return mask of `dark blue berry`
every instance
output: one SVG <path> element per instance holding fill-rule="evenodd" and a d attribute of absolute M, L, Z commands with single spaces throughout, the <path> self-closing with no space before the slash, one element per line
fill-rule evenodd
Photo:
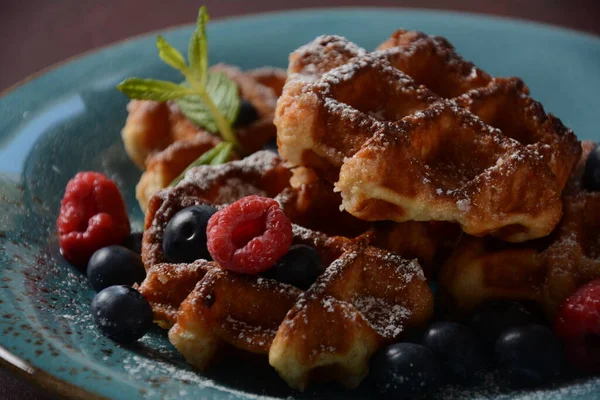
<path fill-rule="evenodd" d="M 121 246 L 114 245 L 99 249 L 93 254 L 88 263 L 87 268 L 87 275 L 89 283 L 93 289 L 97 292 L 107 287 L 115 285 L 126 285 L 130 286 L 136 283 L 141 283 L 144 279 L 146 275 L 144 265 L 139 255 L 128 249 Z"/>
<path fill-rule="evenodd" d="M 248 101 L 249 100 L 242 99 L 240 103 L 240 107 L 238 115 L 236 120 L 235 125 L 239 127 L 248 125 L 256 121 L 259 117 L 258 111 L 256 109 L 253 104 Z"/>
<path fill-rule="evenodd" d="M 132 232 L 125 240 L 123 244 L 123 246 L 131 250 L 136 253 L 141 255 L 142 247 L 143 232 Z"/>
<path fill-rule="evenodd" d="M 379 350 L 373 357 L 371 364 L 371 380 L 382 395 L 396 399 L 408 399 L 420 394 L 433 392 L 439 385 L 441 381 L 441 372 L 439 363 L 435 355 L 426 347 L 412 343 L 398 343 Z"/>
<path fill-rule="evenodd" d="M 210 255 L 207 248 L 207 240 L 206 231 L 208 220 L 217 210 L 213 207 L 209 205 L 198 205 L 185 208 L 180 211 L 170 220 L 165 229 L 162 243 L 163 251 L 168 261 L 176 263 L 189 263 L 199 259 L 210 259 Z"/>
<path fill-rule="evenodd" d="M 482 367 L 483 361 L 483 346 L 477 334 L 470 328 L 464 325 L 453 322 L 434 322 L 429 327 L 423 336 L 422 344 L 433 352 L 438 358 L 445 372 L 449 377 L 463 381 L 469 380 Z"/>
<path fill-rule="evenodd" d="M 516 302 L 507 301 L 505 302 L 495 302 L 486 304 L 477 311 L 470 320 L 469 324 L 481 338 L 488 351 L 493 351 L 493 347 L 496 341 L 502 332 L 509 328 L 524 325 L 529 323 L 536 322 L 536 317 L 521 304 Z"/>
<path fill-rule="evenodd" d="M 583 177 L 582 179 L 584 188 L 590 191 L 600 191 L 600 146 L 595 146 L 593 150 L 590 152 L 585 165 Z"/>
<path fill-rule="evenodd" d="M 549 382 L 560 374 L 563 363 L 563 353 L 561 345 L 554 333 L 547 327 L 536 324 L 529 324 L 508 329 L 501 334 L 495 346 L 495 357 L 501 372 L 508 378 L 513 387 L 530 387 Z"/>
<path fill-rule="evenodd" d="M 277 138 L 272 138 L 263 146 L 263 150 L 271 151 L 279 155 L 277 143 Z"/>
<path fill-rule="evenodd" d="M 319 255 L 315 249 L 306 245 L 292 245 L 289 250 L 288 253 L 279 260 L 274 267 L 268 270 L 264 274 L 265 277 L 289 284 L 304 290 L 308 289 L 314 282 L 324 271 Z"/>
<path fill-rule="evenodd" d="M 153 316 L 152 310 L 149 304 L 139 292 L 131 287 L 123 286 L 111 286 L 103 290 L 96 295 L 91 304 L 91 310 L 93 318 L 98 328 L 102 333 L 116 342 L 125 344 L 133 342 L 142 337 L 152 326 Z"/>

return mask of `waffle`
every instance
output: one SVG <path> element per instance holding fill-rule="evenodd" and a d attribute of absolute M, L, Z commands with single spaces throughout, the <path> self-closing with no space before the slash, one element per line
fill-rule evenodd
<path fill-rule="evenodd" d="M 146 169 L 136 186 L 136 197 L 142 210 L 146 211 L 148 202 L 151 196 L 159 190 L 166 187 L 184 171 L 186 167 L 194 161 L 201 155 L 210 150 L 222 141 L 219 138 L 207 132 L 198 132 L 192 137 L 175 141 L 163 150 L 148 157 L 146 161 Z M 233 154 L 232 158 L 237 159 L 237 154 Z"/>
<path fill-rule="evenodd" d="M 293 220 L 328 202 L 312 201 L 323 183 L 314 180 L 314 172 L 302 170 L 290 172 L 275 154 L 267 152 L 259 152 L 244 159 L 223 165 L 198 167 L 190 171 L 178 186 L 157 192 L 150 200 L 143 243 L 143 257 L 147 270 L 147 277 L 139 289 L 152 306 L 155 320 L 164 328 L 170 328 L 169 339 L 190 363 L 201 369 L 209 367 L 224 346 L 268 356 L 271 364 L 291 387 L 302 389 L 314 379 L 333 379 L 349 387 L 355 387 L 367 373 L 369 358 L 377 348 L 397 340 L 406 330 L 426 323 L 432 313 L 432 296 L 418 262 L 409 260 L 389 251 L 370 246 L 375 231 L 382 242 L 390 228 L 378 230 L 371 226 L 356 237 L 335 236 L 293 224 L 294 244 L 310 244 L 319 253 L 326 270 L 312 287 L 305 292 L 285 284 L 257 276 L 245 276 L 222 270 L 213 262 L 198 260 L 190 264 L 168 264 L 162 252 L 162 231 L 172 216 L 182 208 L 199 203 L 226 204 L 250 194 L 276 197 Z"/>
<path fill-rule="evenodd" d="M 198 127 L 182 114 L 174 102 L 163 103 L 133 100 L 128 105 L 129 114 L 122 135 L 126 150 L 130 157 L 140 168 L 145 170 L 136 189 L 136 195 L 141 207 L 145 212 L 150 195 L 169 184 L 193 161 L 206 151 L 220 143 L 221 139 Z M 281 93 L 286 74 L 283 70 L 272 68 L 264 68 L 243 72 L 234 67 L 220 64 L 210 69 L 224 73 L 238 84 L 242 97 L 251 102 L 258 112 L 260 119 L 247 126 L 236 128 L 236 132 L 243 148 L 250 153 L 260 150 L 267 141 L 275 137 L 276 130 L 273 124 L 274 111 L 277 99 Z"/>
<path fill-rule="evenodd" d="M 145 231 L 142 247 L 142 258 L 148 271 L 153 265 L 167 262 L 162 251 L 163 228 L 180 209 L 196 204 L 207 203 L 219 206 L 230 203 L 248 195 L 258 195 L 275 198 L 279 202 L 285 213 L 295 224 L 311 231 L 320 232 L 322 238 L 335 238 L 335 243 L 340 243 L 341 238 L 363 242 L 378 248 L 401 254 L 407 258 L 417 258 L 426 270 L 431 267 L 436 256 L 454 247 L 460 233 L 457 226 L 437 223 L 408 222 L 404 223 L 361 221 L 344 212 L 339 210 L 340 196 L 331 191 L 331 185 L 317 178 L 314 172 L 302 167 L 292 170 L 288 169 L 281 158 L 269 152 L 260 151 L 242 160 L 216 166 L 205 166 L 194 168 L 179 185 L 157 192 L 151 199 L 145 221 Z M 323 249 L 336 248 L 332 244 L 320 243 L 308 243 Z M 332 262 L 339 254 L 329 257 L 322 253 L 325 262 Z"/>
<path fill-rule="evenodd" d="M 205 203 L 217 205 L 227 204 L 249 195 L 258 195 L 268 197 L 275 197 L 288 187 L 292 172 L 286 167 L 281 159 L 273 153 L 266 151 L 260 151 L 249 156 L 242 160 L 230 162 L 222 165 L 196 167 L 187 172 L 183 180 L 176 186 L 164 189 L 154 194 L 150 199 L 145 219 L 145 226 L 142 244 L 142 258 L 147 270 L 150 266 L 167 261 L 162 252 L 163 229 L 174 215 L 182 209 L 196 204 Z"/>
<path fill-rule="evenodd" d="M 584 142 L 582 156 L 568 183 L 563 196 L 564 208 L 564 215 L 556 230 L 549 237 L 519 245 L 502 243 L 489 239 L 484 239 L 465 236 L 454 253 L 442 268 L 438 284 L 441 302 L 446 309 L 458 314 L 465 314 L 477 306 L 489 300 L 500 299 L 528 300 L 539 304 L 550 318 L 554 316 L 560 304 L 580 286 L 592 280 L 600 277 L 600 214 L 600 193 L 587 191 L 581 187 L 581 179 L 586 159 L 593 146 L 592 142 Z"/>
<path fill-rule="evenodd" d="M 580 155 L 580 147 L 575 135 L 556 118 L 545 113 L 541 105 L 529 97 L 527 87 L 518 78 L 494 78 L 460 57 L 446 40 L 414 32 L 398 31 L 376 51 L 370 53 L 341 37 L 324 35 L 290 55 L 287 82 L 277 107 L 275 121 L 280 152 L 291 164 L 310 167 L 336 187 L 343 197 L 342 206 L 353 215 L 365 220 L 422 221 L 433 220 L 458 222 L 466 233 L 477 236 L 490 235 L 512 242 L 519 242 L 548 235 L 561 219 L 561 194 L 567 179 Z"/>
<path fill-rule="evenodd" d="M 249 76 L 260 84 L 269 88 L 274 92 L 277 98 L 281 96 L 285 82 L 287 78 L 287 74 L 285 70 L 279 68 L 269 67 L 261 67 L 248 71 L 247 73 Z"/>
<path fill-rule="evenodd" d="M 341 196 L 333 191 L 333 186 L 319 177 L 315 171 L 305 167 L 298 167 L 293 170 L 290 182 L 290 187 L 281 192 L 277 197 L 287 216 L 293 221 L 301 226 L 324 233 L 330 236 L 344 236 L 353 238 L 358 236 L 373 246 L 399 254 L 407 258 L 417 258 L 427 277 L 432 277 L 435 273 L 434 267 L 449 249 L 453 249 L 460 234 L 460 228 L 456 225 L 445 223 L 409 221 L 401 223 L 386 221 L 369 222 L 355 218 L 345 211 L 340 211 Z"/>
<path fill-rule="evenodd" d="M 397 223 L 389 221 L 370 222 L 360 220 L 339 209 L 341 197 L 333 191 L 332 185 L 319 178 L 313 170 L 301 167 L 290 171 L 281 159 L 270 152 L 260 151 L 242 160 L 221 165 L 196 168 L 186 176 L 185 181 L 173 188 L 157 192 L 150 200 L 146 217 L 142 257 L 146 267 L 166 261 L 162 253 L 162 227 L 181 209 L 201 201 L 217 205 L 226 204 L 252 194 L 276 198 L 289 218 L 300 226 L 332 236 L 341 236 L 360 239 L 376 247 L 397 253 L 409 258 L 417 258 L 428 276 L 432 275 L 434 262 L 437 255 L 442 254 L 454 247 L 460 234 L 458 226 L 445 223 L 420 222 L 412 221 Z"/>

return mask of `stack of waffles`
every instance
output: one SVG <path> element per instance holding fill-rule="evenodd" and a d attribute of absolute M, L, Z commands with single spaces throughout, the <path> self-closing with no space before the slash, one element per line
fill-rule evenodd
<path fill-rule="evenodd" d="M 258 111 L 277 139 L 280 156 L 264 150 L 223 165 L 194 167 L 177 186 L 156 191 L 168 178 L 148 192 L 143 251 L 147 277 L 139 289 L 152 305 L 156 322 L 169 331 L 169 339 L 190 363 L 202 369 L 208 367 L 226 346 L 268 356 L 269 362 L 291 387 L 302 389 L 313 380 L 332 379 L 354 388 L 367 374 L 370 356 L 380 347 L 400 340 L 410 330 L 425 325 L 433 314 L 433 297 L 427 281 L 438 278 L 438 300 L 444 309 L 459 317 L 488 300 L 503 299 L 532 300 L 540 305 L 551 319 L 562 301 L 583 283 L 600 276 L 598 206 L 600 197 L 585 190 L 580 183 L 585 159 L 593 144 L 579 142 L 573 133 L 529 96 L 529 90 L 519 78 L 495 78 L 460 57 L 446 39 L 400 30 L 371 53 L 339 36 L 322 36 L 291 54 L 286 83 L 271 77 L 270 95 L 278 99 L 276 109 Z M 317 251 L 326 270 L 307 291 L 261 276 L 240 275 L 223 269 L 214 261 L 200 260 L 187 264 L 169 263 L 162 250 L 163 233 L 170 219 L 181 209 L 198 204 L 226 205 L 251 194 L 275 198 L 293 223 L 294 243 L 312 245 Z M 177 126 L 191 124 L 171 105 L 164 105 L 170 146 L 177 146 Z M 245 146 L 256 151 L 270 135 L 247 135 Z M 132 103 L 127 130 L 139 130 L 134 117 L 137 108 L 151 105 Z M 157 152 L 144 162 L 149 173 L 152 158 L 162 154 Z M 147 122 L 154 118 L 153 112 L 145 112 Z"/>

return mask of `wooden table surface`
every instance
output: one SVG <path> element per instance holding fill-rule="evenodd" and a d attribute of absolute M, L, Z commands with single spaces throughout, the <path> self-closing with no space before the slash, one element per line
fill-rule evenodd
<path fill-rule="evenodd" d="M 74 55 L 135 35 L 179 24 L 192 23 L 195 19 L 199 2 L 185 0 L 167 1 L 161 0 L 99 0 L 26 0 L 0 0 L 0 78 L 0 91 L 16 83 L 31 74 Z M 389 0 L 385 1 L 297 0 L 293 1 L 255 0 L 204 0 L 213 19 L 252 13 L 300 8 L 368 5 L 373 6 L 425 8 L 470 12 L 525 19 L 557 25 L 600 35 L 600 0 L 498 0 L 492 1 L 470 0 Z M 17 380 L 4 371 L 0 371 L 0 399 L 39 400 L 53 398 L 26 383 Z"/>

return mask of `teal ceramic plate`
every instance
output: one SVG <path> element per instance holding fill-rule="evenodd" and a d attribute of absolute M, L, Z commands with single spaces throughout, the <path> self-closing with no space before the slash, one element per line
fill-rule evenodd
<path fill-rule="evenodd" d="M 141 227 L 142 216 L 134 198 L 134 188 L 140 173 L 126 157 L 119 133 L 126 116 L 126 98 L 114 88 L 124 77 L 133 76 L 178 79 L 177 75 L 157 59 L 154 34 L 127 41 L 69 62 L 6 93 L 0 100 L 0 332 L 0 357 L 37 382 L 74 396 L 90 398 L 89 394 L 122 399 L 164 399 L 187 398 L 247 399 L 264 396 L 314 398 L 370 398 L 368 387 L 347 393 L 334 386 L 320 386 L 302 394 L 290 391 L 272 370 L 251 359 L 226 363 L 205 374 L 194 373 L 173 350 L 163 332 L 155 329 L 135 347 L 122 348 L 97 333 L 87 310 L 93 295 L 83 276 L 60 257 L 53 225 L 66 182 L 79 170 L 99 170 L 116 180 L 125 195 L 134 227 Z M 208 29 L 211 62 L 224 62 L 250 68 L 266 65 L 286 67 L 288 53 L 322 33 L 341 34 L 367 48 L 373 48 L 399 26 L 448 37 L 463 55 L 494 75 L 520 75 L 549 112 L 556 114 L 583 139 L 600 139 L 597 121 L 600 108 L 600 39 L 571 31 L 519 21 L 447 13 L 386 9 L 340 9 L 267 14 L 211 23 Z M 593 399 L 600 391 L 600 380 L 569 381 L 532 393 L 506 391 L 490 377 L 474 388 L 444 387 L 439 398 L 548 398 Z M 166 39 L 185 50 L 191 26 L 166 31 Z"/>

